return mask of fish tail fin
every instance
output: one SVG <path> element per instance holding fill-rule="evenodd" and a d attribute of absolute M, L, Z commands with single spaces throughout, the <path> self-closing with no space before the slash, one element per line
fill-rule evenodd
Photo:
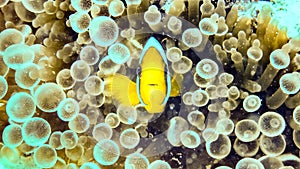
<path fill-rule="evenodd" d="M 108 84 L 107 83 L 108 90 L 112 97 L 112 98 L 117 100 L 120 104 L 126 105 L 130 106 L 129 105 L 133 106 L 138 104 L 139 102 L 139 101 L 136 90 L 136 84 L 133 82 L 126 76 L 120 74 L 116 74 L 110 76 L 105 79 L 106 80 Z"/>

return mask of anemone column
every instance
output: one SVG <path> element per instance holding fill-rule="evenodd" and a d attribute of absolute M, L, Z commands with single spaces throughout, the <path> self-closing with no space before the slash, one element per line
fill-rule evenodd
<path fill-rule="evenodd" d="M 287 68 L 290 62 L 290 58 L 288 54 L 288 53 L 281 49 L 276 49 L 278 50 L 274 50 L 270 55 L 270 62 L 267 66 L 265 70 L 261 76 L 257 81 L 261 86 L 262 87 L 261 90 L 263 91 L 267 89 L 272 82 L 279 70 L 281 70 Z"/>
<path fill-rule="evenodd" d="M 294 94 L 298 92 L 300 87 L 300 77 L 298 72 L 295 72 L 291 73 L 287 73 L 283 75 L 280 79 L 279 83 L 280 87 L 272 96 L 267 97 L 266 102 L 268 108 L 272 109 L 276 109 L 282 105 L 288 97 L 290 94 Z"/>

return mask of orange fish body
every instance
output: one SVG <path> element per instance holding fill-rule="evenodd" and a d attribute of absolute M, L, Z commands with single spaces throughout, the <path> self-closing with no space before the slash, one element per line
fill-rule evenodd
<path fill-rule="evenodd" d="M 172 83 L 170 75 L 168 68 L 168 64 L 166 56 L 163 48 L 159 42 L 152 36 L 145 45 L 140 58 L 139 63 L 140 65 L 137 70 L 137 75 L 136 82 L 131 81 L 128 77 L 118 74 L 111 76 L 110 80 L 111 86 L 111 91 L 113 98 L 120 102 L 122 104 L 130 106 L 134 106 L 138 104 L 142 104 L 149 113 L 159 113 L 163 112 L 166 104 L 170 96 L 174 96 L 179 94 L 179 92 L 171 94 L 171 83 Z"/>

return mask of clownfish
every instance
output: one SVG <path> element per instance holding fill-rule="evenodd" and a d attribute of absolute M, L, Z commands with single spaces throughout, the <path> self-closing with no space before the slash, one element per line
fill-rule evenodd
<path fill-rule="evenodd" d="M 113 98 L 119 102 L 124 105 L 134 106 L 140 104 L 144 106 L 146 110 L 150 113 L 159 113 L 163 112 L 169 97 L 174 97 L 180 95 L 178 81 L 175 80 L 175 75 L 171 81 L 171 76 L 168 67 L 168 63 L 166 55 L 164 50 L 160 43 L 153 37 L 150 37 L 146 43 L 142 51 L 139 61 L 139 65 L 136 71 L 137 73 L 135 83 L 126 76 L 119 74 L 115 74 L 109 77 L 110 91 Z"/>

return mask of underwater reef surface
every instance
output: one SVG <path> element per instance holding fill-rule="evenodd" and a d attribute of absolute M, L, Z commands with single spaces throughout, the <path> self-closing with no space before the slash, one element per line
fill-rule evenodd
<path fill-rule="evenodd" d="M 65 169 L 169 169 L 173 168 L 184 169 L 216 168 L 220 169 L 271 168 L 286 169 L 300 169 L 300 26 L 298 9 L 300 1 L 276 0 L 268 1 L 246 0 L 63 0 L 1 0 L 0 9 L 0 169 L 40 169 L 44 168 Z"/>

